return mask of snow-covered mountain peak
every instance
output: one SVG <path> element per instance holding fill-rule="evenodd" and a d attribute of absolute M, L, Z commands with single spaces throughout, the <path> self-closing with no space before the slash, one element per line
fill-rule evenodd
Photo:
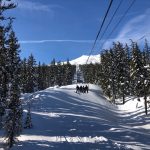
<path fill-rule="evenodd" d="M 87 63 L 88 64 L 93 64 L 100 63 L 101 59 L 100 55 L 99 54 L 97 55 L 91 55 L 90 57 L 88 55 L 83 55 L 75 59 L 71 60 L 69 60 L 70 64 L 73 65 L 83 65 Z M 67 62 L 68 61 L 63 62 L 62 60 L 61 64 L 66 64 Z M 56 63 L 55 63 L 56 65 L 58 64 Z M 89 59 L 87 58 L 89 57 L 89 58 Z M 86 61 L 88 60 L 88 62 Z M 51 65 L 50 63 L 49 65 Z"/>
<path fill-rule="evenodd" d="M 100 55 L 91 55 L 90 58 L 88 55 L 82 55 L 82 56 L 70 61 L 71 64 L 74 65 L 82 65 L 86 64 L 88 57 L 89 57 L 88 63 L 88 64 L 92 63 L 93 64 L 100 63 Z"/>

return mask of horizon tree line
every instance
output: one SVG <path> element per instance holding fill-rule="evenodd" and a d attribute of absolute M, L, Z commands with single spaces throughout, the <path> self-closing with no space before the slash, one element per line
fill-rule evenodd
<path fill-rule="evenodd" d="M 73 77 L 75 72 L 76 66 L 70 64 L 68 59 L 67 64 L 61 64 L 61 62 L 55 62 L 55 59 L 52 60 L 50 65 L 42 64 L 39 61 L 38 65 L 37 65 L 33 55 L 31 54 L 28 59 L 24 58 L 21 62 L 21 72 L 20 76 L 21 82 L 21 92 L 24 93 L 31 93 L 36 91 L 43 90 L 51 86 L 56 86 L 56 85 L 60 86 L 72 84 Z"/>

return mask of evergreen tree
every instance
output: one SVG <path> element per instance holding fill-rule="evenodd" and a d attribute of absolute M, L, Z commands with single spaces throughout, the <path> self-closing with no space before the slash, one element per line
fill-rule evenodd
<path fill-rule="evenodd" d="M 80 65 L 81 70 L 83 73 L 84 82 L 88 83 L 99 84 L 100 84 L 100 80 L 101 72 L 102 69 L 100 64 L 87 64 L 83 65 Z"/>
<path fill-rule="evenodd" d="M 126 73 L 125 73 L 126 87 L 125 85 L 126 89 L 126 95 L 130 95 L 131 93 L 131 88 L 130 83 L 131 85 L 130 71 L 131 56 L 131 52 L 129 47 L 126 43 L 125 48 L 125 62 L 124 66 Z"/>
<path fill-rule="evenodd" d="M 38 90 L 42 90 L 46 89 L 49 85 L 49 70 L 48 66 L 47 66 L 44 64 L 41 66 L 40 62 L 37 69 L 38 79 Z"/>
<path fill-rule="evenodd" d="M 21 87 L 21 91 L 22 93 L 26 93 L 27 91 L 27 61 L 25 57 L 21 62 L 21 69 L 20 73 Z"/>
<path fill-rule="evenodd" d="M 62 86 L 63 83 L 63 79 L 64 69 L 61 64 L 61 62 L 58 62 L 56 68 L 57 66 L 56 72 L 57 70 L 56 75 L 56 80 L 55 84 L 61 86 Z"/>
<path fill-rule="evenodd" d="M 9 92 L 7 101 L 8 101 L 8 110 L 7 116 L 5 119 L 5 124 L 4 129 L 5 127 L 6 136 L 9 147 L 13 147 L 12 146 L 15 141 L 15 137 L 20 134 L 22 127 L 22 110 L 20 96 L 20 75 L 19 77 L 20 71 L 20 63 L 19 50 L 19 46 L 18 41 L 13 30 L 11 30 L 8 41 L 8 58 L 9 56 L 8 63 L 8 69 L 9 79 L 8 77 L 9 85 Z"/>
<path fill-rule="evenodd" d="M 27 62 L 27 93 L 31 93 L 36 91 L 37 89 L 37 77 L 36 66 L 36 62 L 32 54 L 31 54 L 28 59 Z"/>
<path fill-rule="evenodd" d="M 1 76 L 0 83 L 0 125 L 2 122 L 2 116 L 4 115 L 6 106 L 7 95 L 8 89 L 7 87 L 8 83 L 8 78 L 6 65 L 7 63 L 7 50 L 5 44 L 6 46 L 6 41 L 4 27 L 0 26 L 0 52 L 1 50 L 0 57 L 0 78 Z M 1 124 L 0 126 L 1 128 Z"/>
<path fill-rule="evenodd" d="M 102 72 L 101 74 L 102 70 L 102 68 L 101 64 L 95 64 L 95 82 L 94 80 L 95 84 L 101 85 L 100 84 L 100 79 L 102 75 L 101 76 Z"/>
<path fill-rule="evenodd" d="M 75 70 L 74 70 L 72 65 L 70 64 L 69 60 L 67 60 L 67 64 L 63 65 L 64 69 L 64 76 L 63 81 L 63 85 L 67 85 L 72 84 L 73 77 Z"/>
<path fill-rule="evenodd" d="M 146 116 L 148 113 L 148 109 L 147 105 L 148 101 L 147 103 L 147 98 L 150 93 L 150 69 L 144 66 L 143 70 L 142 83 L 142 90 L 144 98 L 145 110 Z"/>
<path fill-rule="evenodd" d="M 37 70 L 38 77 L 37 82 L 38 86 L 38 90 L 42 90 L 43 88 L 43 82 L 42 78 L 43 80 L 42 75 L 42 68 L 40 62 L 39 63 Z"/>
<path fill-rule="evenodd" d="M 137 43 L 132 42 L 132 48 L 131 46 L 132 54 L 131 65 L 131 69 L 130 73 L 132 82 L 131 81 L 132 86 L 131 84 L 132 88 L 132 94 L 138 97 L 142 96 L 142 86 L 143 70 L 144 66 L 142 60 L 142 54 L 137 44 Z"/>
<path fill-rule="evenodd" d="M 117 71 L 117 67 L 116 62 L 117 64 L 117 58 L 116 60 L 117 56 L 116 58 L 115 53 L 114 51 L 116 50 L 110 49 L 109 54 L 110 52 L 109 61 L 109 67 L 108 65 L 109 69 L 109 72 L 107 77 L 109 78 L 109 82 L 110 94 L 112 102 L 116 103 L 115 102 L 115 100 L 117 93 L 117 76 L 118 72 Z"/>
<path fill-rule="evenodd" d="M 111 55 L 109 51 L 107 50 L 101 54 L 101 58 L 102 72 L 100 82 L 101 82 L 101 86 L 102 88 L 104 93 L 110 98 L 112 98 L 112 91 L 114 92 L 114 88 L 112 88 L 114 84 L 111 83 L 115 80 L 110 79 L 111 73 L 111 67 L 112 69 L 111 64 L 112 66 L 111 62 L 112 63 L 111 59 Z M 113 92 L 113 97 L 115 96 L 115 92 L 114 94 Z M 114 101 L 114 97 L 112 100 Z"/>
<path fill-rule="evenodd" d="M 57 68 L 55 63 L 55 59 L 53 59 L 49 68 L 49 73 L 50 77 L 49 75 L 50 81 L 50 86 L 52 86 L 56 85 L 56 80 Z"/>
<path fill-rule="evenodd" d="M 24 128 L 32 128 L 33 127 L 32 122 L 31 114 L 30 109 L 30 104 L 28 104 L 28 110 L 27 115 L 25 120 L 25 124 Z"/>
<path fill-rule="evenodd" d="M 145 66 L 148 65 L 150 66 L 150 48 L 149 48 L 147 40 L 145 40 L 145 44 L 143 52 L 143 62 Z"/>
<path fill-rule="evenodd" d="M 122 44 L 118 42 L 117 44 L 114 44 L 115 48 L 115 67 L 116 65 L 115 75 L 117 79 L 117 91 L 118 97 L 122 97 L 123 99 L 123 105 L 125 102 L 125 95 L 127 94 L 128 82 L 128 74 L 129 76 L 128 69 L 128 65 L 127 61 L 128 56 L 125 50 L 125 49 Z"/>
<path fill-rule="evenodd" d="M 10 1 L 12 0 L 0 0 L 0 127 L 1 129 L 2 118 L 5 112 L 6 104 L 7 94 L 8 90 L 7 86 L 8 88 L 8 84 L 7 67 L 7 50 L 6 46 L 7 42 L 7 35 L 9 31 L 9 28 L 6 26 L 5 25 L 7 24 L 7 20 L 8 20 L 6 16 L 4 16 L 4 14 L 7 10 L 15 8 L 15 5 Z"/>

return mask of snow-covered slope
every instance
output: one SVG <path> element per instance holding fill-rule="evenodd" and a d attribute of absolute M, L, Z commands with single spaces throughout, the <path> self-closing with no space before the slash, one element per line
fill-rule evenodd
<path fill-rule="evenodd" d="M 88 57 L 89 57 L 88 63 L 88 64 L 93 63 L 91 64 L 100 63 L 100 55 L 91 55 L 90 58 L 88 55 L 83 55 L 80 57 L 70 61 L 71 64 L 74 65 L 81 65 L 86 64 Z"/>
<path fill-rule="evenodd" d="M 93 64 L 100 63 L 101 57 L 100 59 L 100 55 L 91 55 L 90 57 L 87 55 L 83 55 L 75 59 L 71 60 L 69 60 L 70 64 L 73 65 L 83 65 L 87 63 L 87 64 L 91 64 L 92 63 Z M 61 62 L 61 64 L 65 64 L 68 62 L 64 61 L 66 62 Z M 88 63 L 87 61 L 88 59 Z"/>
<path fill-rule="evenodd" d="M 104 150 L 108 149 L 113 150 L 113 149 L 120 150 L 141 150 L 143 149 L 148 150 L 150 145 L 150 129 L 148 126 L 150 122 L 150 118 L 144 116 L 144 113 L 140 113 L 143 111 L 143 107 L 137 108 L 137 110 L 133 112 L 124 111 L 123 108 L 119 108 L 117 106 L 110 103 L 105 99 L 99 87 L 90 84 L 89 87 L 90 91 L 86 94 L 81 93 L 79 94 L 75 93 L 75 89 L 76 85 L 72 85 L 60 87 L 52 87 L 42 91 L 37 92 L 31 95 L 26 93 L 22 98 L 24 102 L 24 114 L 25 116 L 27 111 L 26 105 L 28 100 L 30 99 L 32 103 L 32 119 L 34 127 L 31 129 L 25 129 L 22 134 L 19 138 L 19 142 L 10 150 L 77 150 Z M 138 113 L 140 116 L 136 117 Z"/>

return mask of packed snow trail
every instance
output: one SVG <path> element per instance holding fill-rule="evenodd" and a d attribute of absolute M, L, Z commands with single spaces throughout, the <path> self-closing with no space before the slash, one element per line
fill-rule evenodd
<path fill-rule="evenodd" d="M 49 88 L 45 90 L 35 93 L 31 95 L 27 94 L 23 96 L 24 106 L 24 116 L 26 113 L 27 106 L 27 102 L 30 98 L 31 105 L 33 128 L 31 129 L 24 129 L 22 135 L 18 138 L 19 142 L 10 150 L 48 150 L 52 149 L 57 150 L 100 150 L 111 149 L 109 150 L 118 149 L 124 150 L 127 149 L 133 149 L 137 150 L 144 149 L 149 149 L 150 143 L 150 129 L 135 128 L 133 127 L 139 125 L 148 124 L 149 118 L 144 122 L 142 118 L 137 120 L 135 118 L 135 114 L 129 114 L 118 110 L 117 106 L 110 104 L 103 96 L 98 87 L 94 85 L 90 85 L 90 90 L 88 94 L 79 94 L 75 93 L 75 85 L 60 87 Z"/>

